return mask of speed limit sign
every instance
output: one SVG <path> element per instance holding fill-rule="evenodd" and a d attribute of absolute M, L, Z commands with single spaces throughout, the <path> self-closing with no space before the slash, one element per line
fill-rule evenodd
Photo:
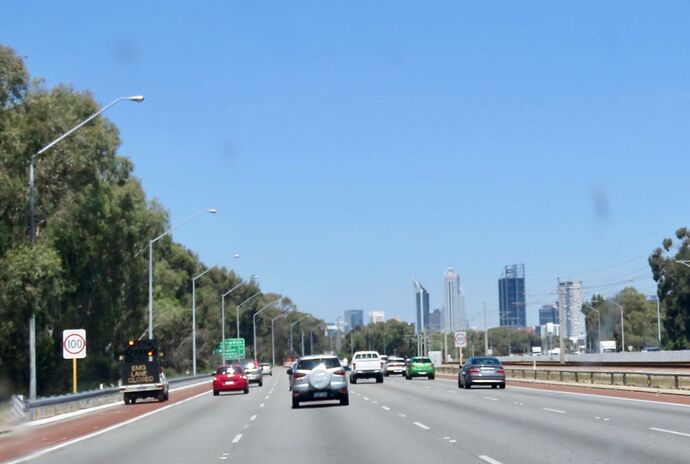
<path fill-rule="evenodd" d="M 73 329 L 69 330 L 63 330 L 63 359 L 81 359 L 86 357 L 86 334 L 84 329 Z"/>
<path fill-rule="evenodd" d="M 466 332 L 464 331 L 458 331 L 460 332 L 455 332 L 454 336 L 455 340 L 455 347 L 460 348 L 466 347 L 467 345 L 466 336 Z"/>

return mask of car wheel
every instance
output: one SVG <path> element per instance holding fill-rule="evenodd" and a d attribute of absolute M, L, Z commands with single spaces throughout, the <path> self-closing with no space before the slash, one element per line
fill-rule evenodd
<path fill-rule="evenodd" d="M 215 390 L 213 390 L 213 394 L 214 396 L 218 396 L 219 395 L 219 391 Z"/>
<path fill-rule="evenodd" d="M 491 387 L 492 389 L 496 389 L 498 386 L 498 384 L 492 384 Z"/>
<path fill-rule="evenodd" d="M 350 378 L 352 384 L 356 384 L 357 382 L 357 381 L 356 377 L 352 376 L 351 379 Z"/>
<path fill-rule="evenodd" d="M 504 389 L 506 388 L 506 384 L 504 383 L 500 383 L 502 384 L 499 384 L 500 389 Z"/>
<path fill-rule="evenodd" d="M 125 405 L 129 404 L 129 396 L 125 394 L 124 397 L 124 403 Z"/>
<path fill-rule="evenodd" d="M 245 388 L 243 391 L 244 394 L 248 394 L 249 393 L 249 389 L 250 388 L 246 387 Z"/>
<path fill-rule="evenodd" d="M 471 389 L 471 383 L 466 381 L 465 385 L 465 389 Z"/>
<path fill-rule="evenodd" d="M 259 387 L 262 387 L 263 383 L 262 381 L 259 381 L 258 384 Z"/>
<path fill-rule="evenodd" d="M 297 399 L 293 398 L 292 401 L 292 409 L 296 409 L 299 408 L 299 401 Z"/>
<path fill-rule="evenodd" d="M 458 379 L 458 388 L 463 388 L 463 387 L 462 383 L 460 379 Z"/>
<path fill-rule="evenodd" d="M 383 375 L 378 375 L 376 379 L 376 383 L 383 383 L 384 379 L 383 380 Z"/>
<path fill-rule="evenodd" d="M 349 395 L 347 395 L 340 399 L 340 404 L 341 406 L 345 406 L 349 405 Z"/>

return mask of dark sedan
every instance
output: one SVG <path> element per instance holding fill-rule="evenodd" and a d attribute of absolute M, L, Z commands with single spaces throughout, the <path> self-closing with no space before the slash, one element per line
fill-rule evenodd
<path fill-rule="evenodd" d="M 494 388 L 505 388 L 505 371 L 499 360 L 494 357 L 472 357 L 466 361 L 459 371 L 458 380 L 458 387 L 468 389 L 473 385 L 490 385 Z"/>

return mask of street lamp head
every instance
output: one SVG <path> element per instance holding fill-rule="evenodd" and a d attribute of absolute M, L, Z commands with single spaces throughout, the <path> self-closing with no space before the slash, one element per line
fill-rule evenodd
<path fill-rule="evenodd" d="M 215 214 L 217 211 L 218 210 L 214 208 L 211 208 L 207 209 L 208 212 L 212 214 Z"/>
<path fill-rule="evenodd" d="M 145 98 L 146 97 L 138 95 L 140 96 L 133 96 L 127 97 L 128 100 L 133 101 L 139 103 L 144 101 Z"/>

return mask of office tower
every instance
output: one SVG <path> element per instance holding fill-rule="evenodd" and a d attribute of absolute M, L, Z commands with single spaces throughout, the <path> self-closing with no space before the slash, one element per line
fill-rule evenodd
<path fill-rule="evenodd" d="M 385 316 L 384 311 L 373 311 L 369 312 L 369 321 L 370 323 L 374 323 L 385 322 Z"/>
<path fill-rule="evenodd" d="M 443 328 L 444 332 L 452 332 L 465 329 L 467 325 L 465 320 L 464 293 L 460 285 L 460 278 L 452 266 L 445 271 L 443 280 L 444 296 L 444 321 Z"/>
<path fill-rule="evenodd" d="M 511 265 L 506 266 L 501 277 L 498 282 L 499 290 L 499 312 L 500 326 L 519 327 L 526 327 L 525 277 L 524 264 Z"/>
<path fill-rule="evenodd" d="M 440 332 L 443 326 L 443 312 L 439 309 L 434 309 L 430 314 L 429 319 L 429 323 L 428 327 L 430 332 Z"/>
<path fill-rule="evenodd" d="M 419 281 L 415 279 L 414 284 L 416 291 L 416 333 L 426 332 L 428 330 L 429 320 L 429 293 Z"/>
<path fill-rule="evenodd" d="M 561 326 L 564 336 L 570 339 L 578 346 L 586 346 L 585 315 L 582 311 L 582 285 L 581 281 L 566 281 L 558 283 L 558 303 L 563 319 Z"/>
<path fill-rule="evenodd" d="M 544 325 L 548 323 L 559 324 L 559 313 L 557 304 L 551 304 L 549 305 L 543 305 L 539 310 L 539 326 Z"/>
<path fill-rule="evenodd" d="M 344 319 L 346 324 L 348 324 L 350 330 L 353 330 L 363 325 L 363 310 L 355 309 L 351 310 L 346 310 L 344 313 Z"/>

